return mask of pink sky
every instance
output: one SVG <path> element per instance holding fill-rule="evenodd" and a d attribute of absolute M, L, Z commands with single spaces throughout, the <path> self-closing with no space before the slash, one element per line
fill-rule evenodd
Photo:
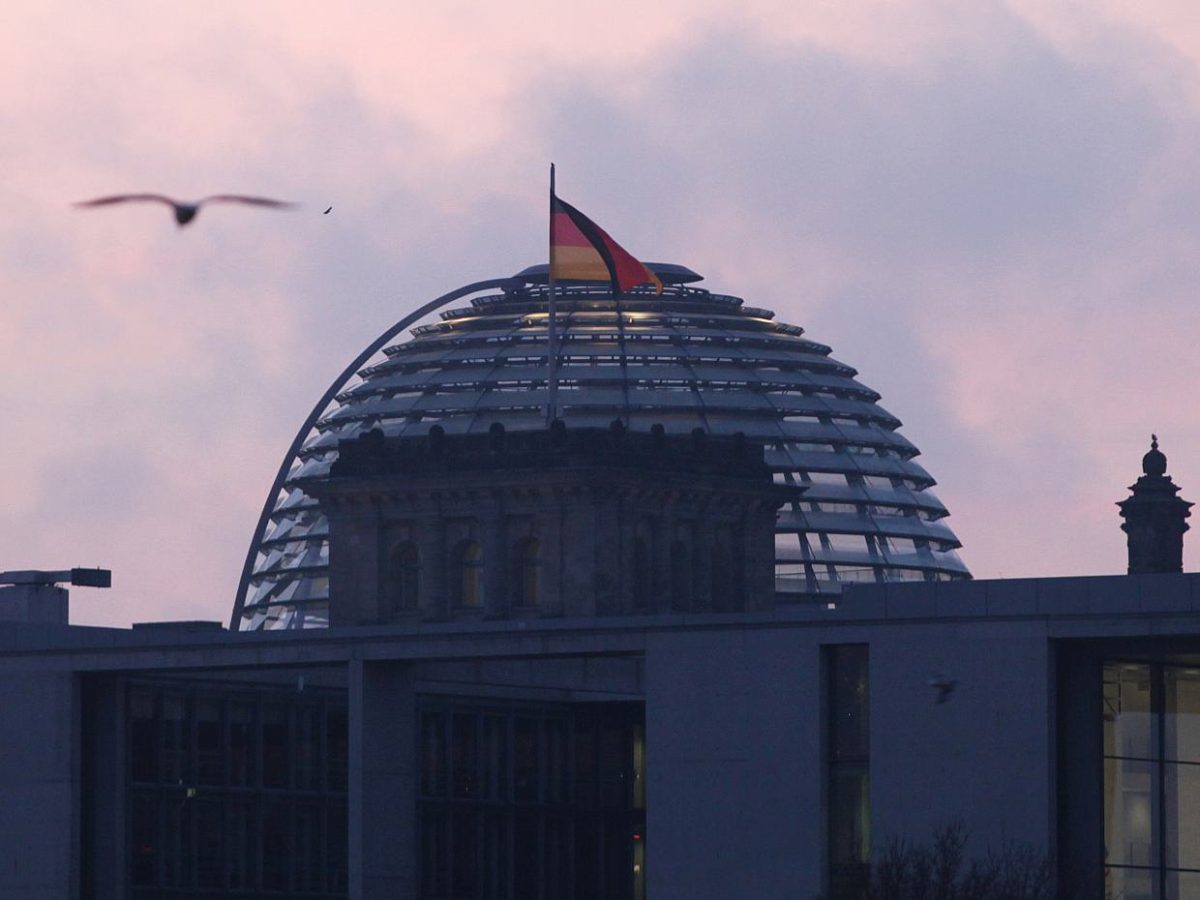
<path fill-rule="evenodd" d="M 1200 302 L 1200 15 L 1190 2 L 768 2 L 550 3 L 359 5 L 352 11 L 290 3 L 207 5 L 6 3 L 0 13 L 0 378 L 4 401 L 0 569 L 101 565 L 114 569 L 113 591 L 73 591 L 73 621 L 106 625 L 171 617 L 227 620 L 245 548 L 276 466 L 307 410 L 349 358 L 408 310 L 456 286 L 544 261 L 546 164 L 558 162 L 560 191 L 640 257 L 682 263 L 706 275 L 708 286 L 775 310 L 859 370 L 920 449 L 977 578 L 1122 572 L 1125 553 L 1116 510 L 1155 430 L 1185 498 L 1200 499 Z M 296 214 L 213 208 L 180 233 L 162 208 L 72 211 L 71 201 L 123 190 L 262 193 L 305 203 Z"/>

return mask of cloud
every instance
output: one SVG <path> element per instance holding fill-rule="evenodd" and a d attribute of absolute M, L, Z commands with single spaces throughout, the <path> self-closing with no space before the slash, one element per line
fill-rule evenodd
<path fill-rule="evenodd" d="M 1179 483 L 1200 486 L 1189 340 L 1200 243 L 1200 131 L 1194 88 L 1200 44 L 1166 4 L 1076 12 L 1067 5 L 924 2 L 843 5 L 669 1 L 629 17 L 608 3 L 331 9 L 308 13 L 273 2 L 227 11 L 127 3 L 115 11 L 10 5 L 0 61 L 0 159 L 9 175 L 0 190 L 0 267 L 7 299 L 0 311 L 0 366 L 9 441 L 0 532 L 17 565 L 61 565 L 51 542 L 118 569 L 112 599 L 80 601 L 78 621 L 120 622 L 157 616 L 225 618 L 257 511 L 292 434 L 331 379 L 371 339 L 418 304 L 469 281 L 513 272 L 544 257 L 546 163 L 559 162 L 560 190 L 641 256 L 693 266 L 714 288 L 775 309 L 862 372 L 922 451 L 977 575 L 1066 574 L 1120 569 L 1122 538 L 1111 506 L 1134 476 L 1148 431 L 1159 429 Z M 70 200 L 127 188 L 174 192 L 255 191 L 307 202 L 296 214 L 213 208 L 182 233 L 159 208 L 74 212 Z"/>

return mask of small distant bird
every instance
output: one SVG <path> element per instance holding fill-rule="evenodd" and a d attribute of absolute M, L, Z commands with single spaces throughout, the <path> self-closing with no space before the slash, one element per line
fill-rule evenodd
<path fill-rule="evenodd" d="M 327 214 L 326 215 L 330 213 L 332 209 L 332 206 L 329 206 L 324 212 L 323 214 Z"/>
<path fill-rule="evenodd" d="M 293 207 L 297 204 L 268 198 L 228 194 L 214 195 L 203 198 L 197 201 L 178 201 L 163 195 L 148 193 L 137 193 L 108 196 L 75 203 L 75 207 L 92 208 L 128 202 L 156 202 L 168 205 L 172 208 L 176 222 L 180 226 L 186 225 L 194 219 L 203 205 L 210 203 L 236 203 L 280 209 Z"/>
<path fill-rule="evenodd" d="M 943 674 L 938 672 L 931 672 L 927 684 L 936 690 L 936 695 L 935 704 L 941 704 L 946 703 L 959 684 L 958 680 L 949 678 Z"/>

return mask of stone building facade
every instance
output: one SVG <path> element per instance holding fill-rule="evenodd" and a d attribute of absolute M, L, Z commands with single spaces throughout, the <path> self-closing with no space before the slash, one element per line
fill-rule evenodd
<path fill-rule="evenodd" d="M 425 438 L 387 439 L 377 430 L 343 442 L 330 475 L 306 482 L 305 489 L 320 500 L 330 527 L 333 626 L 399 622 L 769 610 L 774 604 L 773 537 L 777 509 L 803 489 L 774 484 L 761 447 L 740 437 L 667 436 L 660 426 L 649 433 L 628 433 L 618 422 L 608 429 L 568 429 L 560 423 L 540 432 L 507 433 L 499 422 L 483 435 L 446 437 L 436 425 Z"/>

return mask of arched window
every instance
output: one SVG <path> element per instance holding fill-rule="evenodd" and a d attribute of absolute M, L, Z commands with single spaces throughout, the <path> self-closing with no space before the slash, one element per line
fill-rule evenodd
<path fill-rule="evenodd" d="M 514 546 L 512 556 L 512 601 L 514 606 L 532 606 L 540 603 L 540 577 L 541 571 L 540 542 L 531 535 L 518 540 Z"/>
<path fill-rule="evenodd" d="M 395 612 L 415 610 L 418 606 L 420 559 L 417 545 L 409 540 L 397 544 L 392 548 L 388 558 L 387 599 L 390 611 Z"/>
<path fill-rule="evenodd" d="M 678 611 L 690 611 L 692 600 L 692 574 L 690 562 L 690 555 L 688 547 L 683 541 L 675 540 L 670 547 L 671 595 L 672 609 Z"/>
<path fill-rule="evenodd" d="M 472 540 L 467 540 L 458 544 L 454 556 L 454 575 L 457 585 L 457 606 L 475 608 L 483 606 L 483 556 L 480 544 Z"/>

